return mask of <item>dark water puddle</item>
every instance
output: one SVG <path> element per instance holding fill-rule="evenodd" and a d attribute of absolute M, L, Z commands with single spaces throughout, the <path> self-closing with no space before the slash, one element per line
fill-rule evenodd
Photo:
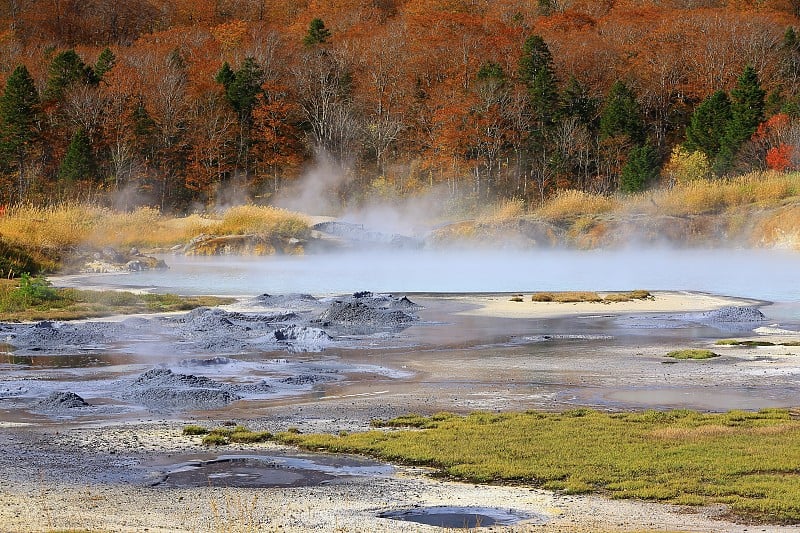
<path fill-rule="evenodd" d="M 165 471 L 161 480 L 153 485 L 177 488 L 202 487 L 206 486 L 219 487 L 239 487 L 258 488 L 314 486 L 330 482 L 338 478 L 364 476 L 381 476 L 390 475 L 394 470 L 391 466 L 358 458 L 339 456 L 327 456 L 313 457 L 277 455 L 224 455 L 207 460 L 189 461 L 172 465 Z"/>
<path fill-rule="evenodd" d="M 394 520 L 407 521 L 444 528 L 469 529 L 480 527 L 513 525 L 523 521 L 532 521 L 536 523 L 543 523 L 547 520 L 543 516 L 534 515 L 511 509 L 507 509 L 484 507 L 471 507 L 433 506 L 384 512 L 379 515 L 380 518 L 386 518 Z"/>

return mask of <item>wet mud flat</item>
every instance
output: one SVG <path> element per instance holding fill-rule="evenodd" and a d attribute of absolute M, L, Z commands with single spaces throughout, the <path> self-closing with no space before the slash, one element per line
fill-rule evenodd
<path fill-rule="evenodd" d="M 237 401 L 278 398 L 307 393 L 325 384 L 346 381 L 354 375 L 399 378 L 405 374 L 376 364 L 347 365 L 327 349 L 341 347 L 358 347 L 388 342 L 408 325 L 421 321 L 415 313 L 420 307 L 406 298 L 363 292 L 348 296 L 320 299 L 308 295 L 260 296 L 241 302 L 238 310 L 205 307 L 177 315 L 68 322 L 45 321 L 29 324 L 0 324 L 0 334 L 5 342 L 0 358 L 0 405 L 58 418 L 118 416 L 140 412 L 180 412 L 223 408 Z"/>
<path fill-rule="evenodd" d="M 170 318 L 132 319 L 140 335 L 131 340 L 117 334 L 102 338 L 98 348 L 75 354 L 69 349 L 28 353 L 6 328 L 12 350 L 0 369 L 0 519 L 1 529 L 16 530 L 94 527 L 109 530 L 219 531 L 224 523 L 256 523 L 265 530 L 419 531 L 440 526 L 425 520 L 441 520 L 453 527 L 495 524 L 494 529 L 556 531 L 616 527 L 738 531 L 744 527 L 721 521 L 713 509 L 686 512 L 664 506 L 553 494 L 524 487 L 487 487 L 450 483 L 425 476 L 426 471 L 370 463 L 354 464 L 352 458 L 306 456 L 286 449 L 243 447 L 212 451 L 180 433 L 186 422 L 207 425 L 243 423 L 256 430 L 355 431 L 368 429 L 370 420 L 414 412 L 549 409 L 589 406 L 606 409 L 687 408 L 718 410 L 797 404 L 800 348 L 715 348 L 724 354 L 712 360 L 665 364 L 668 349 L 711 345 L 719 338 L 753 335 L 759 327 L 796 332 L 795 323 L 771 321 L 768 308 L 739 307 L 698 313 L 613 314 L 524 320 L 480 317 L 460 314 L 469 304 L 439 296 L 398 296 L 353 295 L 342 298 L 267 297 L 238 309 L 204 310 Z M 303 351 L 275 337 L 275 331 L 289 327 L 318 329 L 331 338 L 321 351 Z M 414 318 L 387 329 L 373 315 L 398 311 Z M 199 349 L 219 336 L 219 345 L 245 343 L 244 351 Z M 98 327 L 116 332 L 122 320 Z M 519 519 L 505 524 L 501 511 Z"/>

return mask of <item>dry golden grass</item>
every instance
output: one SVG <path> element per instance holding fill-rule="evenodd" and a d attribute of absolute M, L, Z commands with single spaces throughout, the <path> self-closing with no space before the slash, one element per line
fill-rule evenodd
<path fill-rule="evenodd" d="M 561 220 L 575 218 L 580 226 L 572 229 L 578 232 L 592 226 L 591 222 L 596 215 L 609 213 L 685 216 L 686 215 L 719 212 L 731 207 L 753 205 L 760 207 L 770 207 L 779 206 L 789 198 L 800 196 L 800 172 L 784 173 L 773 171 L 756 171 L 731 179 L 703 179 L 675 185 L 671 188 L 659 189 L 629 196 L 613 197 L 574 190 L 561 190 L 534 213 L 540 217 L 549 220 Z"/>
<path fill-rule="evenodd" d="M 650 300 L 655 299 L 649 291 L 639 289 L 634 291 L 607 294 L 604 298 L 604 302 L 614 303 L 615 302 L 627 302 L 633 300 L 643 300 L 648 299 Z"/>
<path fill-rule="evenodd" d="M 499 224 L 522 217 L 526 214 L 525 205 L 523 199 L 514 198 L 503 200 L 494 205 L 479 216 L 477 222 L 484 224 Z"/>
<path fill-rule="evenodd" d="M 629 212 L 679 216 L 704 213 L 718 212 L 728 208 L 753 204 L 760 207 L 769 207 L 779 205 L 786 199 L 800 194 L 800 173 L 781 173 L 772 171 L 760 172 L 751 173 L 729 180 L 699 180 L 677 185 L 671 189 L 664 189 L 632 196 L 625 201 L 625 210 Z"/>
<path fill-rule="evenodd" d="M 598 293 L 589 291 L 566 291 L 562 292 L 541 292 L 533 294 L 530 301 L 537 302 L 551 302 L 566 303 L 589 302 L 600 302 L 604 300 Z"/>
<path fill-rule="evenodd" d="M 77 204 L 62 204 L 58 206 L 46 207 L 38 207 L 27 205 L 13 206 L 8 209 L 5 216 L 0 219 L 0 233 L 7 241 L 23 245 L 42 248 L 65 248 L 77 245 L 85 241 L 92 229 L 96 224 L 102 213 L 102 209 L 88 206 L 81 206 Z"/>
<path fill-rule="evenodd" d="M 306 236 L 309 231 L 309 222 L 305 216 L 278 208 L 257 206 L 240 206 L 231 208 L 224 213 L 222 218 L 218 225 L 213 225 L 208 228 L 221 235 L 244 234 L 275 235 L 284 237 L 295 236 Z"/>
<path fill-rule="evenodd" d="M 231 208 L 218 218 L 209 218 L 196 215 L 180 218 L 164 216 L 153 208 L 141 208 L 131 212 L 119 212 L 96 206 L 66 203 L 47 207 L 25 205 L 10 207 L 5 216 L 0 218 L 0 234 L 6 241 L 27 247 L 65 250 L 81 245 L 125 247 L 160 248 L 181 244 L 202 233 L 211 233 L 219 235 L 252 233 L 272 237 L 304 237 L 308 235 L 309 227 L 307 220 L 301 215 L 280 209 L 268 207 L 244 206 Z"/>
<path fill-rule="evenodd" d="M 558 220 L 586 215 L 596 215 L 614 211 L 620 208 L 620 201 L 613 197 L 589 193 L 576 190 L 563 190 L 558 193 L 534 213 L 540 217 L 549 220 Z"/>

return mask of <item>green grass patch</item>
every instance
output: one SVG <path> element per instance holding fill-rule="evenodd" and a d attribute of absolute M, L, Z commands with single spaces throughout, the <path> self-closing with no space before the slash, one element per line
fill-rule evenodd
<path fill-rule="evenodd" d="M 716 341 L 715 345 L 732 346 L 745 346 L 749 347 L 768 346 L 773 346 L 777 345 L 773 342 L 767 341 L 745 340 L 726 339 Z"/>
<path fill-rule="evenodd" d="M 687 505 L 728 504 L 733 513 L 745 519 L 774 523 L 800 523 L 800 423 L 787 410 L 735 411 L 723 414 L 704 414 L 685 410 L 611 414 L 584 409 L 561 413 L 474 413 L 465 417 L 452 415 L 435 419 L 412 415 L 379 424 L 383 427 L 401 428 L 407 421 L 411 429 L 376 430 L 344 435 L 279 433 L 275 440 L 313 450 L 363 454 L 404 464 L 433 466 L 444 475 L 472 482 L 521 482 L 571 493 L 597 492 L 613 498 L 636 498 Z"/>
<path fill-rule="evenodd" d="M 776 342 L 756 340 L 721 339 L 714 344 L 724 346 L 742 346 L 749 347 L 772 346 L 800 346 L 800 341 L 794 341 Z"/>
<path fill-rule="evenodd" d="M 241 443 L 248 444 L 266 442 L 273 438 L 272 433 L 265 431 L 253 431 L 244 426 L 226 427 L 221 427 L 209 430 L 201 426 L 193 425 L 184 427 L 183 434 L 192 436 L 199 435 L 203 435 L 202 444 L 209 446 L 227 445 L 233 443 Z"/>
<path fill-rule="evenodd" d="M 202 443 L 203 445 L 210 446 L 226 445 L 230 442 L 228 437 L 226 435 L 214 432 L 211 432 L 203 436 Z"/>
<path fill-rule="evenodd" d="M 195 296 L 185 297 L 172 294 L 138 294 L 121 291 L 94 291 L 65 288 L 54 288 L 43 278 L 24 275 L 17 281 L 0 283 L 0 321 L 67 320 L 107 316 L 115 314 L 130 314 L 189 310 L 202 306 L 216 306 L 233 302 L 234 299 L 205 296 Z"/>
<path fill-rule="evenodd" d="M 674 359 L 685 360 L 704 360 L 719 357 L 719 355 L 710 350 L 704 349 L 685 349 L 683 350 L 677 350 L 668 352 L 666 356 Z"/>

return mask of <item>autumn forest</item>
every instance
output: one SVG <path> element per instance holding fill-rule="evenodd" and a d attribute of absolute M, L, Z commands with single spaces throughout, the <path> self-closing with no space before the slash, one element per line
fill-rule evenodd
<path fill-rule="evenodd" d="M 323 161 L 342 176 L 329 193 L 343 204 L 408 197 L 430 190 L 480 203 L 515 197 L 535 206 L 563 188 L 603 194 L 629 193 L 699 178 L 720 179 L 757 169 L 795 170 L 800 164 L 800 4 L 798 0 L 301 0 L 6 0 L 0 4 L 0 205 L 70 200 L 155 206 L 175 213 L 217 204 L 234 197 L 265 204 Z"/>

